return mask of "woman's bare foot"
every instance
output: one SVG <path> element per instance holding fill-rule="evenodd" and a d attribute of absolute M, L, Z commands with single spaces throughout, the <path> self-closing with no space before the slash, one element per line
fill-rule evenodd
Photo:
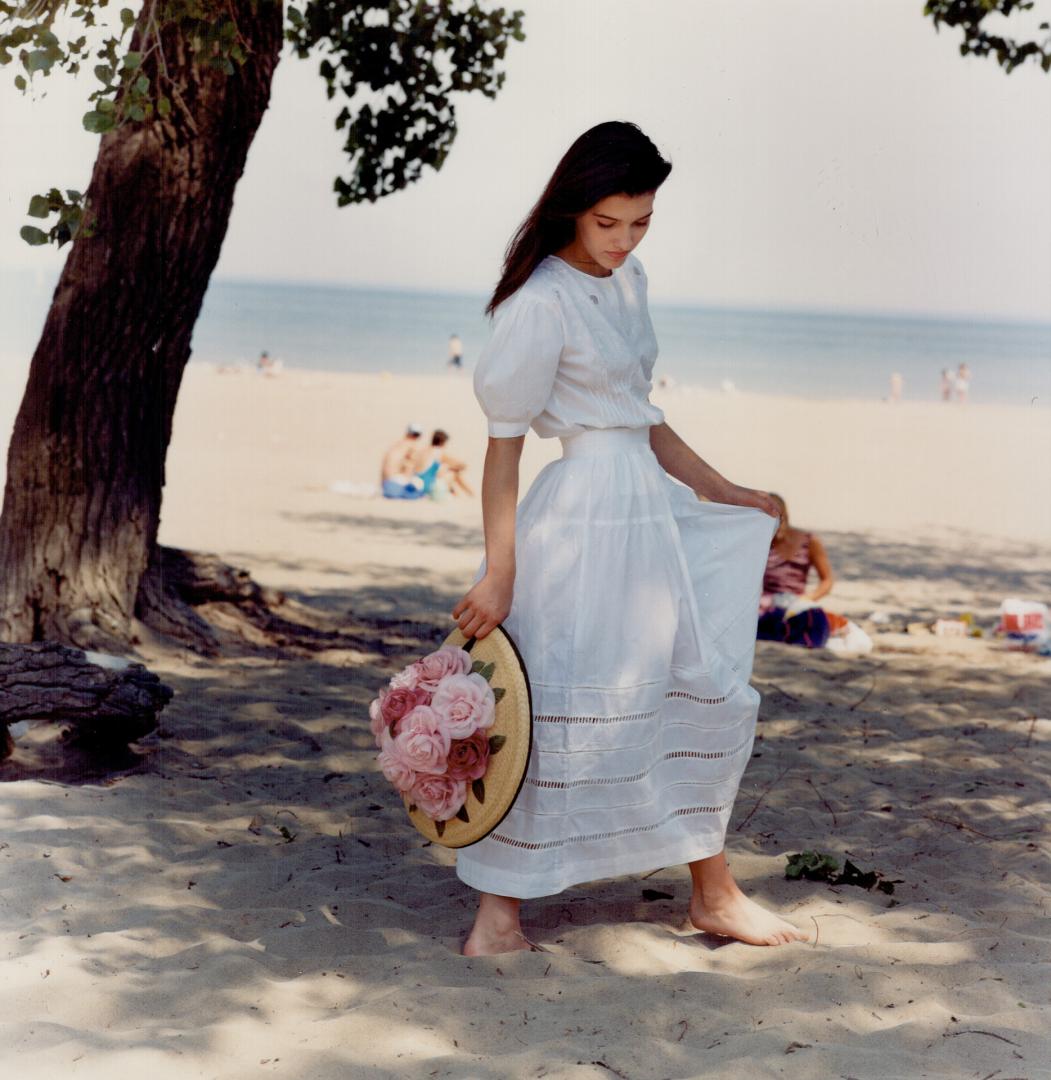
<path fill-rule="evenodd" d="M 790 923 L 765 909 L 739 891 L 737 896 L 729 898 L 717 905 L 707 906 L 695 895 L 690 904 L 689 914 L 692 925 L 700 931 L 734 938 L 753 945 L 779 945 L 791 942 L 808 940 L 808 935 Z"/>
<path fill-rule="evenodd" d="M 538 950 L 522 933 L 519 918 L 520 900 L 513 898 L 481 893 L 479 907 L 473 928 L 465 942 L 462 951 L 464 956 L 485 956 L 515 951 Z"/>
<path fill-rule="evenodd" d="M 516 951 L 539 951 L 538 947 L 527 940 L 520 930 L 499 934 L 480 933 L 477 927 L 472 930 L 464 944 L 462 952 L 464 956 L 477 956 L 496 955 Z"/>
<path fill-rule="evenodd" d="M 809 940 L 809 935 L 781 917 L 765 909 L 743 894 L 730 874 L 724 854 L 690 863 L 694 887 L 689 909 L 690 921 L 695 928 L 704 932 L 734 938 L 753 945 L 779 945 Z"/>

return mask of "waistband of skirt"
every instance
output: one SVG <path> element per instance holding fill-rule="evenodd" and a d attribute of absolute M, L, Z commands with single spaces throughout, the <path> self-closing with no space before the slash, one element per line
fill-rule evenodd
<path fill-rule="evenodd" d="M 649 449 L 649 426 L 641 427 L 619 427 L 586 430 L 569 436 L 560 437 L 563 458 L 598 456 Z"/>

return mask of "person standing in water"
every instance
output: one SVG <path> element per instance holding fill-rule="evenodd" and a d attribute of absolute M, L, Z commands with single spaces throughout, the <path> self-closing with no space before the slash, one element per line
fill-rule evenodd
<path fill-rule="evenodd" d="M 520 901 L 558 893 L 580 882 L 688 863 L 693 885 L 688 915 L 697 929 L 765 946 L 806 939 L 806 934 L 745 896 L 732 877 L 723 851 L 727 826 L 754 736 L 759 695 L 748 685 L 755 645 L 755 615 L 777 510 L 768 493 L 733 484 L 705 462 L 675 433 L 649 399 L 657 344 L 647 310 L 647 277 L 633 251 L 648 232 L 656 194 L 672 168 L 635 124 L 612 121 L 593 127 L 572 144 L 510 245 L 502 273 L 488 307 L 494 329 L 474 373 L 474 390 L 489 423 L 482 489 L 485 554 L 472 586 L 451 612 L 464 635 L 482 638 L 502 623 L 521 649 L 533 693 L 533 749 L 522 790 L 505 820 L 483 840 L 457 853 L 457 876 L 479 892 L 479 907 L 463 952 L 478 955 L 535 947 L 521 934 Z M 545 467 L 518 505 L 520 455 L 530 426 L 543 438 L 559 437 L 563 456 Z"/>
<path fill-rule="evenodd" d="M 969 367 L 966 362 L 961 362 L 958 367 L 955 382 L 956 399 L 958 404 L 966 404 L 968 400 L 969 390 L 971 379 L 971 375 Z"/>
<path fill-rule="evenodd" d="M 455 332 L 449 337 L 448 350 L 448 358 L 447 365 L 450 369 L 457 370 L 461 370 L 463 365 L 463 347 L 462 340 Z"/>

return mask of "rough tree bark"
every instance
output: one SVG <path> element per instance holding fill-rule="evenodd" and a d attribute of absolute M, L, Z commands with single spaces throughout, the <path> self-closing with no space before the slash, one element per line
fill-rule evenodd
<path fill-rule="evenodd" d="M 231 75 L 199 65 L 176 28 L 163 31 L 164 66 L 176 91 L 169 119 L 122 126 L 103 136 L 87 195 L 90 216 L 99 222 L 95 236 L 74 240 L 37 347 L 12 438 L 0 532 L 0 639 L 16 643 L 50 639 L 86 647 L 117 649 L 133 641 L 135 615 L 163 631 L 191 638 L 207 629 L 189 607 L 167 594 L 156 549 L 165 463 L 175 405 L 195 323 L 226 232 L 237 182 L 266 107 L 282 41 L 282 4 L 277 0 L 230 0 L 226 8 L 236 20 L 249 59 Z M 161 79 L 156 52 L 143 67 L 153 80 Z"/>

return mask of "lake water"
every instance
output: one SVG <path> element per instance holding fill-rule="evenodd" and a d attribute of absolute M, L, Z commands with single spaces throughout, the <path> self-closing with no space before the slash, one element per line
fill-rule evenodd
<path fill-rule="evenodd" d="M 811 397 L 879 399 L 886 396 L 892 371 L 902 374 L 906 400 L 937 400 L 941 370 L 966 362 L 972 371 L 971 401 L 1051 406 L 1051 324 L 824 312 L 792 312 L 653 305 L 651 312 L 661 348 L 655 375 L 714 389 L 731 382 L 737 390 Z M 485 296 L 358 287 L 222 281 L 211 284 L 193 340 L 194 359 L 211 363 L 253 363 L 263 349 L 289 366 L 338 371 L 442 372 L 450 333 L 457 332 L 463 340 L 468 368 L 486 340 Z M 0 273 L 0 325 L 5 329 L 0 355 L 17 359 L 33 352 L 54 284 L 43 275 Z"/>

